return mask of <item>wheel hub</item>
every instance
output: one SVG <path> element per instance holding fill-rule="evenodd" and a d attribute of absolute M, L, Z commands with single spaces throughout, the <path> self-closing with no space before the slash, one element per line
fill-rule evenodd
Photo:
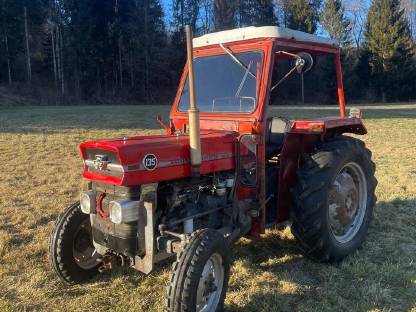
<path fill-rule="evenodd" d="M 329 220 L 331 228 L 336 240 L 342 243 L 344 243 L 352 239 L 356 234 L 361 226 L 365 212 L 367 197 L 367 190 L 365 176 L 360 166 L 355 163 L 349 163 L 341 171 L 336 178 L 329 191 L 328 206 L 329 204 Z"/>
<path fill-rule="evenodd" d="M 330 210 L 330 215 L 333 222 L 334 229 L 337 234 L 341 234 L 346 227 L 352 223 L 355 214 L 357 210 L 358 204 L 357 200 L 358 192 L 353 179 L 349 173 L 343 172 L 338 176 L 333 185 L 330 191 L 330 196 L 329 194 L 330 202 L 329 208 Z"/>
<path fill-rule="evenodd" d="M 91 224 L 89 219 L 87 219 L 82 223 L 81 223 L 75 235 L 73 245 L 73 256 L 77 264 L 83 269 L 87 270 L 93 268 L 97 266 L 100 255 L 96 251 L 93 245 Z"/>
<path fill-rule="evenodd" d="M 203 269 L 200 280 L 198 286 L 197 293 L 196 312 L 202 312 L 215 311 L 218 305 L 221 295 L 223 286 L 224 278 L 224 269 L 222 263 L 222 257 L 218 254 L 213 254 L 208 260 Z"/>

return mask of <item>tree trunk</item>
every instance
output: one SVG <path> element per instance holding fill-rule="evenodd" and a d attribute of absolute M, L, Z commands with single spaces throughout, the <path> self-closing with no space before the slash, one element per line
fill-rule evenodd
<path fill-rule="evenodd" d="M 130 50 L 128 60 L 129 64 L 130 74 L 130 85 L 133 90 L 134 87 L 134 76 L 133 59 L 133 52 L 131 51 Z"/>
<path fill-rule="evenodd" d="M 59 30 L 59 26 L 56 27 L 55 36 L 55 41 L 54 46 L 56 62 L 56 66 L 57 82 L 57 93 L 59 89 L 59 85 L 61 78 L 61 60 L 59 50 L 59 39 L 60 35 Z"/>
<path fill-rule="evenodd" d="M 120 37 L 118 41 L 119 63 L 119 68 L 120 84 L 120 88 L 123 89 L 123 72 L 122 55 L 122 38 Z"/>
<path fill-rule="evenodd" d="M 80 71 L 81 73 L 79 62 L 80 56 L 79 58 L 78 50 L 76 54 L 77 56 L 75 71 L 75 94 L 77 99 L 81 99 L 81 84 Z"/>
<path fill-rule="evenodd" d="M 97 88 L 99 92 L 100 96 L 101 95 L 101 91 L 102 87 L 101 82 L 101 77 L 100 64 L 97 62 L 96 74 L 96 78 Z"/>
<path fill-rule="evenodd" d="M 6 28 L 4 26 L 4 38 L 6 54 L 7 63 L 8 81 L 9 86 L 13 85 L 12 84 L 12 83 L 11 64 L 9 50 L 8 41 L 8 37 Z"/>
<path fill-rule="evenodd" d="M 56 49 L 55 40 L 55 27 L 53 27 L 51 31 L 51 40 L 52 50 L 53 64 L 54 76 L 54 80 L 56 92 L 58 92 L 58 80 L 57 61 Z"/>
<path fill-rule="evenodd" d="M 148 13 L 149 1 L 145 0 L 144 5 L 144 30 L 145 38 L 144 51 L 145 55 L 144 82 L 144 94 L 146 103 L 147 103 L 149 96 L 149 43 L 148 22 Z"/>
<path fill-rule="evenodd" d="M 118 61 L 117 60 L 113 60 L 112 65 L 112 70 L 113 74 L 114 82 L 112 85 L 113 95 L 114 96 L 116 95 L 117 89 L 119 85 L 118 74 L 118 64 L 117 66 Z"/>
<path fill-rule="evenodd" d="M 61 92 L 63 98 L 65 94 L 65 82 L 64 69 L 63 62 L 64 64 L 63 43 L 63 39 L 62 30 L 60 26 L 59 29 L 60 37 L 59 35 L 60 41 L 60 46 L 59 51 L 60 55 L 61 77 Z"/>
<path fill-rule="evenodd" d="M 29 84 L 31 84 L 32 78 L 31 58 L 30 55 L 29 38 L 28 23 L 27 12 L 27 8 L 25 5 L 24 10 L 24 20 L 25 40 L 26 59 L 27 65 L 27 80 Z"/>

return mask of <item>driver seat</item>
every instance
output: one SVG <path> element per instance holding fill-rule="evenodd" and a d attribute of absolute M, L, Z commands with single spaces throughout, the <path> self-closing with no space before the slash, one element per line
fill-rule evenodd
<path fill-rule="evenodd" d="M 266 132 L 265 145 L 266 155 L 266 159 L 268 159 L 279 153 L 283 146 L 284 142 L 284 138 L 291 128 L 291 122 L 287 119 L 283 117 L 271 117 L 267 119 Z"/>

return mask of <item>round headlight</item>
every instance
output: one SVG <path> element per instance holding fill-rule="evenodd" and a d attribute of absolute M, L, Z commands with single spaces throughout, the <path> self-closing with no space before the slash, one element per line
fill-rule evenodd
<path fill-rule="evenodd" d="M 96 200 L 95 193 L 92 191 L 88 191 L 88 192 L 80 194 L 80 203 L 81 209 L 83 213 L 88 214 L 95 213 L 96 211 Z"/>
<path fill-rule="evenodd" d="M 109 206 L 110 210 L 110 218 L 113 223 L 117 224 L 121 224 L 122 222 L 122 207 L 119 202 L 113 201 L 111 201 Z"/>

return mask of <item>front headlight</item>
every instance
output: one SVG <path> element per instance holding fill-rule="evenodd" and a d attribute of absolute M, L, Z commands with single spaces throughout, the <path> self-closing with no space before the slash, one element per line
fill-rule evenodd
<path fill-rule="evenodd" d="M 117 224 L 133 222 L 138 220 L 139 212 L 139 201 L 133 201 L 130 200 L 126 201 L 111 201 L 109 206 L 110 208 L 110 218 L 113 223 Z"/>
<path fill-rule="evenodd" d="M 80 204 L 82 212 L 86 214 L 95 214 L 96 212 L 96 199 L 95 194 L 94 192 L 90 190 L 91 191 L 85 192 L 80 194 Z"/>

